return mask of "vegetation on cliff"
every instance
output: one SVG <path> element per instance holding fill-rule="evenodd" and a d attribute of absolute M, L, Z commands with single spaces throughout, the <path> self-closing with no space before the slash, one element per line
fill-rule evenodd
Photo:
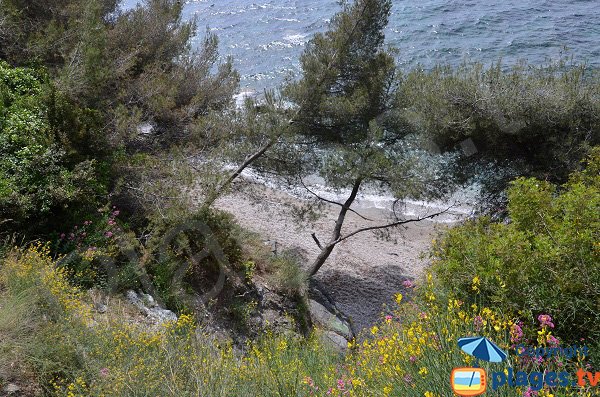
<path fill-rule="evenodd" d="M 314 35 L 301 58 L 302 75 L 278 91 L 267 92 L 263 102 L 248 100 L 240 110 L 231 103 L 239 81 L 231 59 L 219 59 L 217 37 L 207 31 L 197 48 L 190 44 L 197 31 L 194 21 L 182 21 L 180 0 L 148 0 L 129 10 L 121 10 L 116 0 L 7 0 L 0 3 L 0 305 L 0 388 L 10 382 L 19 384 L 27 395 L 133 396 L 137 395 L 266 396 L 352 395 L 361 396 L 447 396 L 450 369 L 472 363 L 455 345 L 458 337 L 475 334 L 487 336 L 514 353 L 517 342 L 553 346 L 584 342 L 591 347 L 593 364 L 599 363 L 600 213 L 600 86 L 597 74 L 581 65 L 517 66 L 508 72 L 499 65 L 486 69 L 479 64 L 400 72 L 382 36 L 392 7 L 389 0 L 360 0 L 344 4 L 326 32 Z M 374 187 L 393 192 L 399 202 L 406 197 L 440 198 L 461 183 L 478 182 L 483 188 L 482 209 L 494 207 L 489 216 L 470 220 L 444 233 L 433 245 L 431 274 L 401 287 L 407 292 L 363 338 L 351 342 L 345 357 L 330 349 L 306 321 L 306 280 L 323 266 L 337 244 L 364 232 L 380 232 L 414 220 L 398 217 L 388 224 L 346 232 L 344 220 L 361 189 Z M 261 240 L 237 226 L 231 216 L 212 207 L 249 166 L 260 173 L 305 188 L 318 202 L 335 205 L 340 212 L 330 238 L 324 243 L 313 236 L 322 253 L 310 264 L 291 254 L 274 258 Z M 115 299 L 128 289 L 144 290 L 180 316 L 156 328 L 137 320 L 122 303 L 123 312 L 100 313 L 90 295 L 97 292 Z M 282 335 L 266 321 L 255 327 L 266 285 L 284 301 L 293 334 Z M 343 203 L 327 199 L 305 187 L 303 178 L 317 174 L 338 191 L 349 193 Z M 545 369 L 586 365 L 583 357 L 544 361 Z M 518 390 L 525 395 L 558 395 L 552 386 Z M 543 363 L 516 359 L 513 367 L 535 372 Z M 220 338 L 214 323 L 245 338 Z M 560 395 L 588 395 L 586 389 L 565 388 Z M 514 391 L 505 387 L 498 395 L 514 396 Z"/>

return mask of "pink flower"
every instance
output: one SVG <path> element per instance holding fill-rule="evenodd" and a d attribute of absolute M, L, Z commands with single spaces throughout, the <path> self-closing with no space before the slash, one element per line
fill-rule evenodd
<path fill-rule="evenodd" d="M 337 381 L 337 385 L 339 390 L 344 390 L 345 388 L 345 383 L 343 379 L 338 379 Z"/>
<path fill-rule="evenodd" d="M 100 375 L 103 377 L 107 377 L 109 374 L 109 369 L 107 368 L 102 368 L 100 371 Z"/>
<path fill-rule="evenodd" d="M 105 234 L 105 237 L 110 238 L 114 237 L 113 236 L 113 233 L 109 231 L 108 230 Z"/>
<path fill-rule="evenodd" d="M 386 315 L 385 317 L 385 321 L 388 323 L 392 321 L 392 316 L 390 315 Z"/>
<path fill-rule="evenodd" d="M 547 340 L 551 347 L 558 347 L 560 342 L 559 341 L 559 340 L 552 335 L 549 335 L 547 338 Z"/>
<path fill-rule="evenodd" d="M 516 323 L 511 326 L 510 333 L 511 343 L 516 343 L 520 342 L 520 341 L 523 336 L 523 332 L 520 323 Z"/>
<path fill-rule="evenodd" d="M 407 279 L 402 282 L 402 284 L 403 286 L 408 289 L 409 288 L 414 288 L 415 286 L 415 284 L 410 280 Z"/>
<path fill-rule="evenodd" d="M 476 330 L 480 330 L 482 328 L 483 324 L 483 319 L 481 316 L 477 315 L 478 316 L 475 316 L 473 320 Z"/>
<path fill-rule="evenodd" d="M 66 236 L 65 233 L 61 233 L 60 238 L 62 240 L 64 240 Z"/>
<path fill-rule="evenodd" d="M 409 358 L 409 360 L 412 364 L 413 363 L 416 361 L 416 357 L 413 355 L 412 354 Z"/>
<path fill-rule="evenodd" d="M 527 391 L 525 393 L 524 391 L 523 397 L 533 397 L 538 396 L 538 392 L 534 390 L 529 387 Z"/>
<path fill-rule="evenodd" d="M 540 322 L 540 326 L 544 327 L 545 326 L 549 326 L 550 328 L 554 328 L 554 323 L 552 322 L 552 318 L 550 315 L 544 314 L 540 314 L 538 317 L 538 321 Z"/>

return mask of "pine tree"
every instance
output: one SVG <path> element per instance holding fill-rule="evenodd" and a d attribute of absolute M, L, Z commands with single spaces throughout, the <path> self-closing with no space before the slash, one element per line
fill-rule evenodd
<path fill-rule="evenodd" d="M 308 270 L 311 276 L 319 270 L 338 243 L 362 231 L 387 229 L 421 219 L 393 219 L 387 224 L 367 227 L 344 234 L 342 228 L 347 215 L 361 190 L 366 186 L 378 186 L 391 191 L 399 198 L 408 195 L 421 195 L 426 192 L 436 193 L 423 187 L 423 175 L 415 175 L 417 161 L 405 148 L 403 140 L 409 132 L 398 113 L 396 102 L 398 98 L 396 68 L 393 55 L 384 45 L 384 33 L 391 11 L 391 0 L 357 0 L 351 5 L 347 5 L 332 20 L 329 32 L 315 35 L 301 57 L 302 78 L 284 88 L 284 96 L 295 105 L 297 113 L 293 124 L 296 134 L 310 149 L 302 153 L 299 169 L 293 169 L 292 173 L 299 176 L 319 173 L 329 186 L 350 191 L 342 204 L 317 197 L 341 208 L 328 242 L 323 244 L 313 235 L 321 251 Z"/>

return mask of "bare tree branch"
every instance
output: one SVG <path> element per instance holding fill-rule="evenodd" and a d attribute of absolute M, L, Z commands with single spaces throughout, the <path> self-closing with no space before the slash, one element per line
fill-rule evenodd
<path fill-rule="evenodd" d="M 259 158 L 270 148 L 278 141 L 279 135 L 271 138 L 269 141 L 253 154 L 247 157 L 245 161 L 237 168 L 235 172 L 230 175 L 224 182 L 211 193 L 208 196 L 203 205 L 205 207 L 210 207 L 214 202 L 227 187 L 251 164 Z"/>
<path fill-rule="evenodd" d="M 323 249 L 322 245 L 317 237 L 315 232 L 314 231 L 311 235 L 313 239 L 316 243 L 319 248 L 322 249 Z"/>
<path fill-rule="evenodd" d="M 453 206 L 452 205 L 443 210 L 427 216 L 421 217 L 414 219 L 409 219 L 405 220 L 397 221 L 383 225 L 375 226 L 360 228 L 344 236 L 339 237 L 338 239 L 330 244 L 336 245 L 337 244 L 359 233 L 367 231 L 384 229 L 398 226 L 410 223 L 422 221 L 427 219 L 431 219 L 441 215 L 448 212 Z"/>
<path fill-rule="evenodd" d="M 319 195 L 306 186 L 302 179 L 303 178 L 299 178 L 300 182 L 302 185 L 308 192 L 312 194 L 318 199 L 331 204 L 343 207 L 345 205 L 344 204 L 331 200 L 329 200 Z M 350 208 L 346 208 L 349 209 L 347 210 L 355 214 L 364 220 L 369 221 L 374 221 L 362 215 L 356 211 Z"/>

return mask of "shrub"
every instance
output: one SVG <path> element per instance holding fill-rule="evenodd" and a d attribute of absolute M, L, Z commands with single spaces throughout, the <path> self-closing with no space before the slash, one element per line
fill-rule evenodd
<path fill-rule="evenodd" d="M 47 95 L 49 87 L 45 82 L 46 77 L 42 72 L 25 68 L 12 68 L 4 63 L 0 63 L 0 219 L 4 230 L 22 231 L 46 229 L 63 221 L 76 218 L 78 213 L 96 205 L 99 198 L 105 191 L 105 187 L 100 176 L 98 160 L 89 159 L 73 150 L 69 142 L 70 137 L 76 136 L 79 130 L 64 130 L 54 123 L 50 111 L 67 105 L 55 96 Z"/>
<path fill-rule="evenodd" d="M 472 139 L 477 151 L 468 158 L 461 170 L 469 177 L 474 174 L 464 171 L 480 163 L 491 163 L 502 166 L 503 172 L 487 172 L 480 178 L 486 191 L 496 196 L 506 188 L 508 182 L 518 176 L 527 176 L 547 179 L 554 183 L 565 183 L 569 173 L 578 169 L 580 160 L 584 158 L 591 146 L 600 144 L 600 81 L 597 71 L 582 65 L 567 64 L 564 60 L 559 63 L 537 67 L 519 63 L 510 69 L 500 63 L 485 69 L 481 64 L 465 64 L 457 68 L 439 66 L 430 71 L 416 69 L 406 74 L 402 81 L 397 105 L 415 130 L 444 150 L 451 149 L 465 139 Z M 482 169 L 475 166 L 475 173 Z"/>
<path fill-rule="evenodd" d="M 557 318 L 556 333 L 571 343 L 585 337 L 596 343 L 600 340 L 600 229 L 600 149 L 596 148 L 590 157 L 586 170 L 572 175 L 569 182 L 560 188 L 541 180 L 520 178 L 513 182 L 509 190 L 509 223 L 497 224 L 484 217 L 450 230 L 435 246 L 433 252 L 434 261 L 433 270 L 439 280 L 441 288 L 468 302 L 483 302 L 511 313 L 525 312 L 531 320 L 541 313 L 548 313 Z"/>
<path fill-rule="evenodd" d="M 156 217 L 151 226 L 151 237 L 146 245 L 147 253 L 150 257 L 147 269 L 160 297 L 171 307 L 180 309 L 190 304 L 185 297 L 191 294 L 205 294 L 218 283 L 219 276 L 223 271 L 228 276 L 227 283 L 235 283 L 244 279 L 238 280 L 235 272 L 245 273 L 241 247 L 236 238 L 236 227 L 230 214 L 204 208 L 191 214 L 174 211 L 164 217 Z"/>
<path fill-rule="evenodd" d="M 0 349 L 10 349 L 10 357 L 35 370 L 35 378 L 50 396 L 204 396 L 208 397 L 245 396 L 285 397 L 294 396 L 420 396 L 433 397 L 450 396 L 448 380 L 453 367 L 475 365 L 472 357 L 462 353 L 456 344 L 457 338 L 474 334 L 488 337 L 511 354 L 508 364 L 516 371 L 560 370 L 570 372 L 586 364 L 582 357 L 571 360 L 558 356 L 540 362 L 514 356 L 516 344 L 523 343 L 550 346 L 562 343 L 552 336 L 546 318 L 531 332 L 521 329 L 517 319 L 489 308 L 452 299 L 444 300 L 434 293 L 434 284 L 430 277 L 420 289 L 423 300 L 404 303 L 400 294 L 395 298 L 399 305 L 370 331 L 370 337 L 350 345 L 351 350 L 344 358 L 323 345 L 318 333 L 308 338 L 267 334 L 240 350 L 214 340 L 196 326 L 193 316 L 181 315 L 178 320 L 152 328 L 112 314 L 95 315 L 82 293 L 69 285 L 64 275 L 54 264 L 43 247 L 39 246 L 20 252 L 13 252 L 0 269 L 0 282 L 4 289 L 0 297 L 0 321 L 0 332 L 9 336 L 0 340 Z M 18 297 L 25 297 L 19 302 L 29 305 L 32 320 L 48 314 L 46 321 L 35 322 L 35 327 L 24 326 L 27 316 L 16 316 L 4 308 L 20 308 Z M 544 387 L 537 395 L 585 396 L 591 390 L 570 388 L 555 390 Z M 527 395 L 527 389 L 503 387 L 494 392 L 499 396 Z M 488 371 L 503 371 L 507 364 L 479 363 Z M 10 381 L 23 381 L 24 371 Z M 5 328 L 4 323 L 18 328 Z"/>
<path fill-rule="evenodd" d="M 269 277 L 273 282 L 276 289 L 288 295 L 297 297 L 304 296 L 308 286 L 308 278 L 306 273 L 301 267 L 298 258 L 290 253 L 284 251 L 281 255 L 270 260 L 269 269 Z"/>

